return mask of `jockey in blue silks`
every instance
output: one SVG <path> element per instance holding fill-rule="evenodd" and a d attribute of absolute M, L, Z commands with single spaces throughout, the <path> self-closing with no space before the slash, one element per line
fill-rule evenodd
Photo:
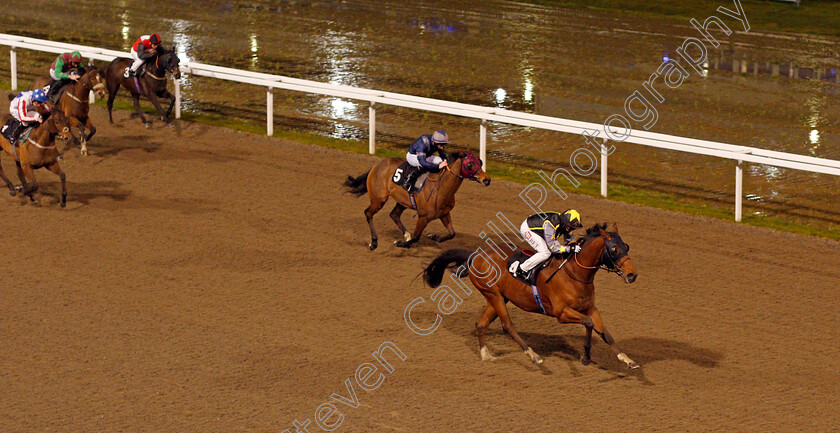
<path fill-rule="evenodd" d="M 412 171 L 405 176 L 404 185 L 408 191 L 411 191 L 414 182 L 422 172 L 436 172 L 447 166 L 447 155 L 445 151 L 445 147 L 449 140 L 446 132 L 439 130 L 431 134 L 422 135 L 413 142 L 409 148 L 406 159 L 411 166 L 419 168 L 419 171 Z M 436 153 L 441 156 L 434 155 Z"/>

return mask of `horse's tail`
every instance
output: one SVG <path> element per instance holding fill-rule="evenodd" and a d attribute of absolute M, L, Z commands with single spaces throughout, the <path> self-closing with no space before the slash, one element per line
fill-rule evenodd
<path fill-rule="evenodd" d="M 448 268 L 454 271 L 468 261 L 473 253 L 472 251 L 461 249 L 451 249 L 444 252 L 437 257 L 427 266 L 423 272 L 423 280 L 431 287 L 437 287 L 442 281 L 444 272 Z M 468 266 L 456 273 L 457 277 L 461 278 L 469 274 Z"/>
<path fill-rule="evenodd" d="M 343 184 L 348 190 L 346 191 L 359 197 L 367 192 L 367 187 L 366 185 L 367 179 L 370 173 L 370 169 L 369 171 L 360 176 L 356 177 L 348 176 L 346 180 Z"/>

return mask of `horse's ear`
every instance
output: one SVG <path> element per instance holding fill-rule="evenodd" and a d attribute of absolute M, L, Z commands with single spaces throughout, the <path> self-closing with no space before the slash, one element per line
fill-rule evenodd
<path fill-rule="evenodd" d="M 614 223 L 612 230 L 614 233 L 618 233 L 617 223 Z"/>

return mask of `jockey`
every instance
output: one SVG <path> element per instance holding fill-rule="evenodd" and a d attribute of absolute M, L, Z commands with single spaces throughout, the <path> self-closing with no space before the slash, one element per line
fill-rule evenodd
<path fill-rule="evenodd" d="M 517 276 L 527 279 L 531 278 L 530 271 L 549 258 L 551 254 L 566 253 L 576 253 L 580 251 L 580 246 L 573 244 L 572 230 L 582 227 L 580 214 L 575 209 L 570 209 L 562 213 L 550 212 L 543 214 L 535 214 L 530 216 L 522 223 L 520 230 L 525 240 L 535 249 L 536 253 L 520 265 L 517 271 Z"/>
<path fill-rule="evenodd" d="M 49 71 L 52 81 L 44 88 L 47 88 L 47 98 L 51 98 L 55 93 L 59 89 L 71 81 L 78 81 L 81 77 L 77 71 L 82 61 L 82 55 L 77 51 L 73 51 L 72 53 L 68 52 L 62 54 L 57 57 L 52 64 Z"/>
<path fill-rule="evenodd" d="M 409 192 L 413 189 L 413 184 L 416 179 L 422 172 L 437 171 L 447 166 L 447 155 L 445 152 L 445 147 L 448 142 L 448 137 L 445 131 L 439 130 L 431 134 L 422 135 L 412 143 L 406 156 L 406 159 L 411 166 L 419 168 L 419 171 L 413 171 L 405 176 L 404 185 Z M 437 152 L 440 156 L 433 155 Z"/>
<path fill-rule="evenodd" d="M 138 70 L 147 60 L 152 58 L 159 49 L 161 43 L 161 39 L 159 35 L 153 32 L 151 35 L 143 35 L 132 45 L 131 52 L 131 56 L 134 60 L 134 62 L 130 68 L 126 68 L 124 75 L 125 79 L 131 76 L 135 76 Z"/>
<path fill-rule="evenodd" d="M 34 89 L 36 90 L 20 92 L 11 102 L 10 107 L 10 113 L 16 121 L 15 124 L 11 125 L 12 131 L 7 134 L 3 130 L 4 134 L 11 138 L 10 142 L 13 146 L 25 128 L 34 123 L 40 124 L 43 120 L 42 116 L 37 110 L 45 106 L 49 107 L 46 103 L 47 100 L 45 92 L 41 89 Z"/>

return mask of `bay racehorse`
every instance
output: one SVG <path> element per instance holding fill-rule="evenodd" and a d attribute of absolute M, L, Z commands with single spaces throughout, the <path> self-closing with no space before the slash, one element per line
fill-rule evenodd
<path fill-rule="evenodd" d="M 397 203 L 389 215 L 404 236 L 404 240 L 395 241 L 396 246 L 406 248 L 418 241 L 427 224 L 436 219 L 440 219 L 448 231 L 447 235 L 428 235 L 433 241 L 442 242 L 453 238 L 455 234 L 450 214 L 455 204 L 455 195 L 465 178 L 488 186 L 492 180 L 482 169 L 482 161 L 469 152 L 458 151 L 449 155 L 449 164 L 445 170 L 439 173 L 430 173 L 423 189 L 415 195 L 417 222 L 413 233 L 409 233 L 400 219 L 402 213 L 408 208 L 413 208 L 408 191 L 391 181 L 395 171 L 406 160 L 398 158 L 389 158 L 380 160 L 366 173 L 358 177 L 348 176 L 344 184 L 350 193 L 360 196 L 367 193 L 371 203 L 364 212 L 371 234 L 370 251 L 378 247 L 378 238 L 373 223 L 373 216 L 380 211 L 389 198 L 393 197 Z"/>
<path fill-rule="evenodd" d="M 493 249 L 487 252 L 482 250 L 472 251 L 456 249 L 446 251 L 433 260 L 424 270 L 424 280 L 431 287 L 440 286 L 445 269 L 457 269 L 455 277 L 460 278 L 469 275 L 470 280 L 485 298 L 488 305 L 475 324 L 482 360 L 493 360 L 485 341 L 486 329 L 497 317 L 501 318 L 503 330 L 518 344 L 534 363 L 542 363 L 542 359 L 523 341 L 512 324 L 506 304 L 508 300 L 522 310 L 554 317 L 561 323 L 577 323 L 585 326 L 586 336 L 581 361 L 585 366 L 591 362 L 590 353 L 592 331 L 596 331 L 630 369 L 639 367 L 619 347 L 604 325 L 599 311 L 594 303 L 595 295 L 594 276 L 600 268 L 616 273 L 628 283 L 634 282 L 638 274 L 628 255 L 629 247 L 619 236 L 617 226 L 613 226 L 612 231 L 606 231 L 606 224 L 596 225 L 587 230 L 587 234 L 579 240 L 581 251 L 568 257 L 552 256 L 536 277 L 536 291 L 530 286 L 513 277 L 507 270 L 507 259 Z M 515 246 L 507 245 L 511 252 L 515 250 Z"/>
<path fill-rule="evenodd" d="M 62 208 L 66 206 L 66 178 L 59 165 L 60 156 L 55 141 L 56 137 L 60 136 L 64 139 L 69 140 L 73 137 L 70 131 L 70 123 L 66 116 L 59 110 L 53 110 L 52 114 L 40 125 L 34 128 L 27 138 L 14 147 L 4 138 L 0 140 L 0 147 L 15 159 L 18 176 L 22 183 L 24 195 L 28 196 L 34 204 L 39 201 L 34 197 L 39 188 L 34 175 L 34 170 L 43 167 L 59 176 L 62 190 L 59 202 Z M 0 176 L 9 189 L 10 195 L 14 196 L 17 190 L 5 175 L 0 164 Z M 0 124 L 5 124 L 12 116 L 6 115 L 0 118 Z"/>
<path fill-rule="evenodd" d="M 105 88 L 104 79 L 100 70 L 93 68 L 88 71 L 76 82 L 71 82 L 56 92 L 58 101 L 54 106 L 67 117 L 71 124 L 71 133 L 75 127 L 79 129 L 78 141 L 83 155 L 88 155 L 87 144 L 96 132 L 89 116 L 89 92 L 93 91 L 102 99 L 105 95 Z M 49 83 L 50 77 L 43 76 L 35 79 L 30 89 L 42 88 Z M 91 130 L 89 134 L 85 137 L 85 129 Z"/>
<path fill-rule="evenodd" d="M 175 102 L 175 96 L 166 89 L 167 85 L 166 72 L 171 73 L 175 80 L 180 78 L 179 59 L 173 50 L 165 50 L 161 45 L 154 57 L 148 60 L 138 71 L 139 78 L 124 78 L 125 69 L 130 67 L 133 62 L 131 58 L 116 58 L 102 71 L 105 78 L 107 90 L 109 95 L 107 102 L 110 123 L 113 123 L 112 112 L 113 102 L 121 85 L 129 91 L 133 99 L 135 110 L 146 127 L 152 126 L 146 120 L 141 110 L 139 101 L 141 96 L 146 97 L 155 107 L 165 123 L 170 124 L 169 118 Z M 170 104 L 165 113 L 160 102 L 160 98 L 170 98 Z"/>

